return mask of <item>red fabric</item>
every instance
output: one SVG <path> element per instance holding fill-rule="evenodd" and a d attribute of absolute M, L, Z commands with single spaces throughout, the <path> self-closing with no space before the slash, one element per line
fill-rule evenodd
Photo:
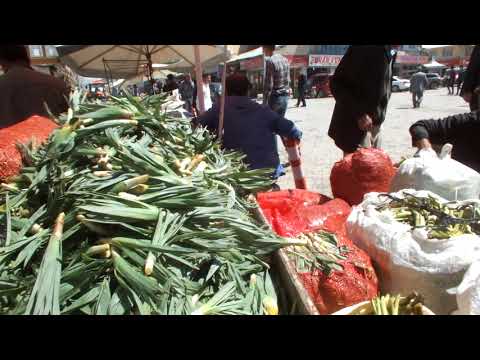
<path fill-rule="evenodd" d="M 370 300 L 378 294 L 378 281 L 369 257 L 366 253 L 354 245 L 347 235 L 345 224 L 351 210 L 350 206 L 344 201 L 340 199 L 332 200 L 323 195 L 299 190 L 287 191 L 258 194 L 257 198 L 262 211 L 276 233 L 282 236 L 294 237 L 300 234 L 322 230 L 336 234 L 339 245 L 346 247 L 348 251 L 345 255 L 348 259 L 338 262 L 344 267 L 344 271 L 334 271 L 328 276 L 319 271 L 298 274 L 310 296 L 321 314 L 330 314 L 343 308 L 363 301 Z"/>
<path fill-rule="evenodd" d="M 261 193 L 256 196 L 265 216 L 272 226 L 275 232 L 281 236 L 292 237 L 298 236 L 300 233 L 326 229 L 331 229 L 332 233 L 339 226 L 345 222 L 351 210 L 349 205 L 341 199 L 337 199 L 333 200 L 321 194 L 296 189 L 269 193 Z"/>
<path fill-rule="evenodd" d="M 22 162 L 21 155 L 16 146 L 17 143 L 26 143 L 33 138 L 36 138 L 38 144 L 44 142 L 58 125 L 52 121 L 50 119 L 38 116 L 32 116 L 26 120 L 3 129 L 0 129 L 0 181 L 4 182 L 7 178 L 18 174 L 22 167 Z"/>
<path fill-rule="evenodd" d="M 299 189 L 289 190 L 261 193 L 260 192 L 257 196 L 258 201 L 262 209 L 274 208 L 285 211 L 289 210 L 293 207 L 297 207 L 302 204 L 306 206 L 322 204 L 332 199 L 321 194 Z"/>
<path fill-rule="evenodd" d="M 347 156 L 343 159 L 335 164 L 331 172 L 330 179 L 332 191 L 333 195 L 346 201 L 351 205 L 359 205 L 363 200 L 364 195 L 370 192 L 389 192 L 390 184 L 396 172 L 396 170 L 389 156 L 383 150 L 377 149 L 361 149 L 356 152 Z"/>
<path fill-rule="evenodd" d="M 366 253 L 354 245 L 352 241 L 346 236 L 346 230 L 344 225 L 336 233 L 339 245 L 347 247 L 348 251 L 345 255 L 348 259 L 339 261 L 343 267 L 343 271 L 334 271 L 328 276 L 318 270 L 312 273 L 298 273 L 299 276 L 303 283 L 305 288 L 316 306 L 321 315 L 326 315 L 331 314 L 344 308 L 361 302 L 373 299 L 378 293 L 378 280 L 370 259 Z"/>

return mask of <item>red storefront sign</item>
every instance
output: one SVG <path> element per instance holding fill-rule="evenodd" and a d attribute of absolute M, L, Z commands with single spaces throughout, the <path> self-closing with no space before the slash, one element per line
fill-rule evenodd
<path fill-rule="evenodd" d="M 263 69 L 263 56 L 258 56 L 254 58 L 247 59 L 241 62 L 241 69 L 244 70 L 251 70 L 249 71 L 259 70 Z M 300 55 L 285 55 L 289 63 L 292 68 L 299 68 L 308 66 L 308 57 Z"/>
<path fill-rule="evenodd" d="M 401 64 L 425 64 L 429 62 L 429 60 L 428 56 L 405 55 L 404 55 L 397 55 L 396 59 L 396 63 Z"/>
<path fill-rule="evenodd" d="M 459 57 L 454 57 L 452 58 L 440 58 L 436 59 L 436 61 L 444 65 L 449 66 L 455 66 L 464 65 L 466 61 Z"/>
<path fill-rule="evenodd" d="M 301 55 L 286 55 L 285 57 L 287 58 L 292 68 L 297 68 L 308 67 L 308 58 L 305 54 L 305 56 Z"/>
<path fill-rule="evenodd" d="M 312 67 L 337 67 L 340 62 L 343 56 L 341 55 L 310 55 L 309 58 L 309 66 Z"/>

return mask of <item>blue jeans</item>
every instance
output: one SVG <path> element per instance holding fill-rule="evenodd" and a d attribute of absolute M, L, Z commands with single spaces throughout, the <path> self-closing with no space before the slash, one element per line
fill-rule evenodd
<path fill-rule="evenodd" d="M 272 110 L 277 113 L 281 116 L 284 117 L 287 109 L 288 103 L 289 98 L 288 95 L 284 95 L 280 96 L 272 94 L 269 99 L 269 105 Z"/>

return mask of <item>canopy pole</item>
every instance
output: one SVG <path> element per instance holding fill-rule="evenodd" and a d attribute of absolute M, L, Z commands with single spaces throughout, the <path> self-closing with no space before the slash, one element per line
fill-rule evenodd
<path fill-rule="evenodd" d="M 218 139 L 221 144 L 222 139 L 224 124 L 224 111 L 225 107 L 226 87 L 226 71 L 227 63 L 226 60 L 223 64 L 222 77 L 222 90 L 220 102 L 219 127 L 218 125 Z"/>
<path fill-rule="evenodd" d="M 205 107 L 203 87 L 203 72 L 201 60 L 200 55 L 200 50 L 199 45 L 193 45 L 194 49 L 195 63 L 196 81 L 197 87 L 197 103 L 199 107 L 199 114 L 197 115 L 200 115 L 205 112 Z"/>
<path fill-rule="evenodd" d="M 147 47 L 146 56 L 148 64 L 147 65 L 147 73 L 148 79 L 152 88 L 152 93 L 153 91 L 153 86 L 154 82 L 153 75 L 153 65 L 151 57 L 151 54 L 148 49 L 148 45 Z"/>

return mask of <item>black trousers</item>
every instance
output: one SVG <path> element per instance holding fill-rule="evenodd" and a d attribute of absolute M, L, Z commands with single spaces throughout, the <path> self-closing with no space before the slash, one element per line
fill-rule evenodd
<path fill-rule="evenodd" d="M 453 83 L 448 83 L 447 85 L 448 93 L 450 94 L 454 94 L 454 88 L 455 84 Z"/>
<path fill-rule="evenodd" d="M 457 94 L 458 96 L 460 92 L 463 84 L 463 82 L 458 82 L 457 85 Z"/>
<path fill-rule="evenodd" d="M 302 102 L 304 107 L 305 105 L 306 107 L 305 92 L 306 91 L 299 91 L 298 94 L 297 107 L 301 104 L 299 103 Z"/>

